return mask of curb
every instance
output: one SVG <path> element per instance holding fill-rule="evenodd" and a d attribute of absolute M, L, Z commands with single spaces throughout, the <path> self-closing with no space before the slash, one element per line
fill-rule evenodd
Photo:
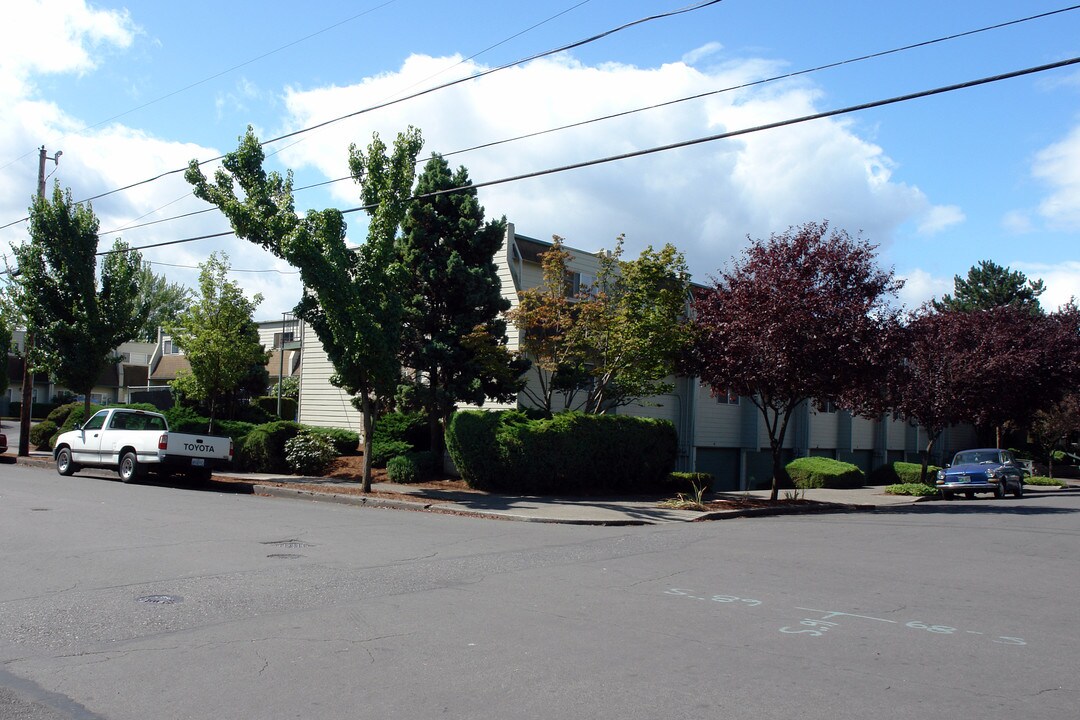
<path fill-rule="evenodd" d="M 817 505 L 804 507 L 769 507 L 707 512 L 688 522 L 697 522 L 712 521 L 736 518 L 813 514 L 833 514 L 863 512 L 876 512 L 879 506 L 871 505 L 828 503 L 818 503 Z"/>
<path fill-rule="evenodd" d="M 291 499 L 303 499 L 315 502 L 327 502 L 346 505 L 404 510 L 522 522 L 590 526 L 640 526 L 656 524 L 643 520 L 621 519 L 603 520 L 546 518 L 509 513 L 500 513 L 445 507 L 436 503 L 417 501 L 410 501 L 371 497 L 318 492 L 256 484 L 251 484 L 252 493 L 261 496 Z"/>

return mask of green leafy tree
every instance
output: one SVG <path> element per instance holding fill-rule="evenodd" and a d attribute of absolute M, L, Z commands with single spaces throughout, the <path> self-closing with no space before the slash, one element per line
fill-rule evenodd
<path fill-rule="evenodd" d="M 345 244 L 346 223 L 340 210 L 309 211 L 301 219 L 294 210 L 291 173 L 265 172 L 262 147 L 249 126 L 236 151 L 227 154 L 211 184 L 193 160 L 185 175 L 197 196 L 217 206 L 228 217 L 237 236 L 259 245 L 298 268 L 307 291 L 294 311 L 314 330 L 336 371 L 330 381 L 353 396 L 353 404 L 361 411 L 364 428 L 363 491 L 370 492 L 372 431 L 379 406 L 393 398 L 401 377 L 399 353 L 403 311 L 398 290 L 404 284 L 404 274 L 395 256 L 394 240 L 406 210 L 415 174 L 416 158 L 423 143 L 419 131 L 412 128 L 398 135 L 391 153 L 376 134 L 365 153 L 351 145 L 349 161 L 353 177 L 361 184 L 361 194 L 369 215 L 368 241 L 355 250 Z M 236 196 L 236 184 L 243 192 L 243 198 Z"/>
<path fill-rule="evenodd" d="M 936 310 L 976 311 L 1006 306 L 1019 307 L 1037 313 L 1042 313 L 1038 298 L 1045 290 L 1043 280 L 1029 280 L 1021 271 L 1014 271 L 985 259 L 969 269 L 966 279 L 954 275 L 954 295 L 947 294 L 933 304 Z"/>
<path fill-rule="evenodd" d="M 182 389 L 186 396 L 203 401 L 209 411 L 209 431 L 213 432 L 214 421 L 220 409 L 239 388 L 254 366 L 266 364 L 269 355 L 259 341 L 258 328 L 252 316 L 263 297 L 257 294 L 249 301 L 238 284 L 227 278 L 230 267 L 227 255 L 214 253 L 200 266 L 199 289 L 191 305 L 180 317 L 177 324 L 168 328 L 177 346 L 182 349 L 191 367 L 191 379 L 182 380 Z"/>
<path fill-rule="evenodd" d="M 146 305 L 148 312 L 147 318 L 138 333 L 138 339 L 153 343 L 157 338 L 158 329 L 175 324 L 183 312 L 187 309 L 192 297 L 191 289 L 178 283 L 170 283 L 164 275 L 158 275 L 153 272 L 151 263 L 144 263 L 140 267 L 138 273 L 139 278 L 140 302 Z"/>
<path fill-rule="evenodd" d="M 486 222 L 475 188 L 446 192 L 472 183 L 464 166 L 453 173 L 443 157 L 434 153 L 419 177 L 414 193 L 419 198 L 411 203 L 402 224 L 402 234 L 397 243 L 398 256 L 408 275 L 404 289 L 405 321 L 403 328 L 401 359 L 403 366 L 417 373 L 407 395 L 428 414 L 432 451 L 441 457 L 445 427 L 459 402 L 482 405 L 488 397 L 505 402 L 513 400 L 522 384 L 519 379 L 528 364 L 508 351 L 504 315 L 511 303 L 501 295 L 501 284 L 493 257 L 503 241 L 506 221 Z"/>
<path fill-rule="evenodd" d="M 527 387 L 524 392 L 535 403 L 551 413 L 555 394 L 562 394 L 565 408 L 579 408 L 588 413 L 601 414 L 644 397 L 671 392 L 670 380 L 689 340 L 689 329 L 684 317 L 688 302 L 689 274 L 682 256 L 670 243 L 657 251 L 648 246 L 635 261 L 622 261 L 623 241 L 620 237 L 613 252 L 601 252 L 597 281 L 573 293 L 567 264 L 572 258 L 556 237 L 553 247 L 540 257 L 544 279 L 540 286 L 521 292 L 519 306 L 510 315 L 523 334 L 521 345 L 535 365 L 538 381 L 536 388 Z"/>
<path fill-rule="evenodd" d="M 540 285 L 520 292 L 518 307 L 509 312 L 508 316 L 521 332 L 520 347 L 531 361 L 537 384 L 526 384 L 522 391 L 532 404 L 549 413 L 553 413 L 556 394 L 563 396 L 564 409 L 569 409 L 577 391 L 585 385 L 585 349 L 580 342 L 580 333 L 576 333 L 576 318 L 575 305 L 571 298 L 570 275 L 567 268 L 572 256 L 563 247 L 561 238 L 554 235 L 552 248 L 540 255 L 543 279 Z"/>
<path fill-rule="evenodd" d="M 96 274 L 99 264 L 97 256 L 99 222 L 90 205 L 73 203 L 70 191 L 62 191 L 57 184 L 51 198 L 37 198 L 30 210 L 30 240 L 14 250 L 19 270 L 15 279 L 16 304 L 35 336 L 30 362 L 32 366 L 49 372 L 58 383 L 85 397 L 84 406 L 88 416 L 91 391 L 107 364 L 117 362 L 116 347 L 136 337 L 149 311 L 140 298 L 139 271 L 141 256 L 118 239 L 100 262 L 100 277 Z"/>
<path fill-rule="evenodd" d="M 589 288 L 579 304 L 578 331 L 586 351 L 586 370 L 589 380 L 585 405 L 586 412 L 602 413 L 642 398 L 672 392 L 673 384 L 669 381 L 690 339 L 686 315 L 689 298 L 690 275 L 683 256 L 670 243 L 655 251 L 650 245 L 634 260 L 622 261 L 623 239 L 621 235 L 613 252 L 601 252 L 599 270 L 595 284 Z"/>
<path fill-rule="evenodd" d="M 0 289 L 0 346 L 4 351 L 4 357 L 12 348 L 13 331 L 17 324 L 17 311 L 14 304 L 14 290 L 9 280 Z M 0 374 L 0 395 L 8 390 L 9 379 L 6 367 Z"/>

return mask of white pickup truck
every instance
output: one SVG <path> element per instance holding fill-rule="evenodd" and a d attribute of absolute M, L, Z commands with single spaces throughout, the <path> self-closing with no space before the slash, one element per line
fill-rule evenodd
<path fill-rule="evenodd" d="M 152 470 L 162 473 L 180 473 L 201 479 L 209 478 L 212 470 L 229 465 L 234 457 L 231 438 L 188 434 L 170 433 L 165 416 L 157 413 L 119 408 L 98 411 L 80 427 L 60 435 L 55 442 L 53 454 L 58 473 L 67 476 L 86 466 L 115 469 L 123 482 L 132 482 Z"/>

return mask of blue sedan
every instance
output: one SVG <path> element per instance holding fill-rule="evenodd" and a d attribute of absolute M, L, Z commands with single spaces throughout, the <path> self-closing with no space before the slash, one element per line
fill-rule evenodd
<path fill-rule="evenodd" d="M 974 449 L 958 452 L 951 463 L 937 473 L 936 485 L 943 499 L 949 500 L 957 493 L 962 493 L 970 499 L 976 492 L 991 492 L 999 499 L 1009 492 L 1016 498 L 1023 497 L 1025 471 L 1010 451 L 998 449 Z"/>

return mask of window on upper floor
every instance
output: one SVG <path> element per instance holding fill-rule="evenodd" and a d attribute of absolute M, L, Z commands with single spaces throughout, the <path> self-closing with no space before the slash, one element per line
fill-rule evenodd
<path fill-rule="evenodd" d="M 729 389 L 718 390 L 714 395 L 718 404 L 739 405 L 739 396 Z"/>

